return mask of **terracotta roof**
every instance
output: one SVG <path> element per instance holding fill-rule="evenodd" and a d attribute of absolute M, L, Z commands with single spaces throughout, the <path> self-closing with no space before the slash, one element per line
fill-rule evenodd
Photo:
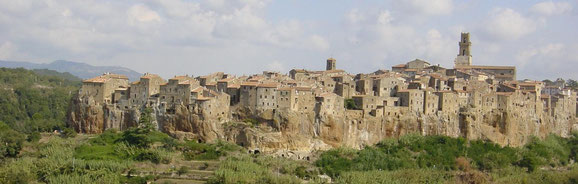
<path fill-rule="evenodd" d="M 128 78 L 126 76 L 118 74 L 105 74 L 103 75 L 89 79 L 83 81 L 83 82 L 88 83 L 102 83 L 106 82 L 111 79 L 124 79 L 128 80 Z"/>
<path fill-rule="evenodd" d="M 515 66 L 489 66 L 475 65 L 471 65 L 469 66 L 457 66 L 454 68 L 459 69 L 509 69 L 515 69 Z"/>
<path fill-rule="evenodd" d="M 159 75 L 155 74 L 145 73 L 144 75 L 139 78 L 144 79 L 158 78 L 161 78 Z"/>
<path fill-rule="evenodd" d="M 239 85 L 242 86 L 256 86 L 259 84 L 256 82 L 243 82 Z"/>
<path fill-rule="evenodd" d="M 191 92 L 199 92 L 203 90 L 203 87 L 197 87 L 193 89 L 192 88 Z"/>
<path fill-rule="evenodd" d="M 310 87 L 293 87 L 298 91 L 309 91 L 313 88 Z"/>
<path fill-rule="evenodd" d="M 278 91 L 287 91 L 291 90 L 304 91 L 311 91 L 312 88 L 310 87 L 306 87 L 300 86 L 302 87 L 287 87 L 279 88 Z"/>
<path fill-rule="evenodd" d="M 262 84 L 258 84 L 257 87 L 262 88 L 277 88 L 279 85 L 279 83 L 264 83 Z"/>
<path fill-rule="evenodd" d="M 337 69 L 333 70 L 328 70 L 322 72 L 324 73 L 338 73 L 345 72 L 345 71 L 340 69 Z"/>
<path fill-rule="evenodd" d="M 406 64 L 400 64 L 392 66 L 392 68 L 405 68 L 406 66 Z"/>
<path fill-rule="evenodd" d="M 323 97 L 334 96 L 337 94 L 333 93 L 322 93 L 317 96 L 318 97 Z"/>
<path fill-rule="evenodd" d="M 226 87 L 228 88 L 238 88 L 236 89 L 240 88 L 240 85 L 239 84 L 231 84 Z"/>
<path fill-rule="evenodd" d="M 176 76 L 170 79 L 171 80 L 180 80 L 190 78 L 189 76 Z"/>
<path fill-rule="evenodd" d="M 186 81 L 182 81 L 177 84 L 182 85 L 190 84 L 189 85 L 194 84 L 195 83 L 191 80 L 184 80 Z"/>
<path fill-rule="evenodd" d="M 196 99 L 196 100 L 201 101 L 207 101 L 213 99 L 210 97 L 199 97 L 197 98 Z"/>
<path fill-rule="evenodd" d="M 550 98 L 550 95 L 546 94 L 543 94 L 542 93 L 541 98 Z"/>
<path fill-rule="evenodd" d="M 209 82 L 204 85 L 206 86 L 214 86 L 218 84 L 215 82 Z"/>
<path fill-rule="evenodd" d="M 141 84 L 140 83 L 140 81 L 136 81 L 134 82 L 130 83 L 133 85 Z"/>
<path fill-rule="evenodd" d="M 234 80 L 236 78 L 224 78 L 226 79 L 222 79 L 217 82 L 229 82 Z"/>

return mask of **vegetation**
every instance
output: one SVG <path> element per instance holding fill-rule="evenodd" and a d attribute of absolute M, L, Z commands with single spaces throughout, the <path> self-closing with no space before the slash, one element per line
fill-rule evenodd
<path fill-rule="evenodd" d="M 345 99 L 344 102 L 344 107 L 349 110 L 358 110 L 360 109 L 356 104 L 353 99 Z"/>
<path fill-rule="evenodd" d="M 455 180 L 480 182 L 481 181 L 488 181 L 489 176 L 500 181 L 535 181 L 539 183 L 565 183 L 578 181 L 578 169 L 575 165 L 568 165 L 575 157 L 578 138 L 578 133 L 574 133 L 572 138 L 562 138 L 553 134 L 542 140 L 535 138 L 522 148 L 503 147 L 486 141 L 467 141 L 462 138 L 453 138 L 442 136 L 429 136 L 407 135 L 397 139 L 387 139 L 374 146 L 369 146 L 361 150 L 355 150 L 342 148 L 332 150 L 322 153 L 319 159 L 315 163 L 323 173 L 337 179 L 338 183 L 370 183 L 374 182 L 381 183 L 396 182 L 403 183 L 436 183 Z M 548 171 L 548 168 L 568 168 L 563 172 Z M 535 177 L 531 174 L 523 173 L 536 173 L 544 177 Z M 503 175 L 504 171 L 512 175 Z"/>
<path fill-rule="evenodd" d="M 0 121 L 0 160 L 5 158 L 8 157 L 16 157 L 20 152 L 22 148 L 22 145 L 25 139 L 24 135 L 12 129 L 6 124 Z"/>
<path fill-rule="evenodd" d="M 280 184 L 301 183 L 301 180 L 296 175 L 297 168 L 300 168 L 297 162 L 280 158 L 275 158 L 264 156 L 260 156 L 252 157 L 248 155 L 244 155 L 238 156 L 229 157 L 224 161 L 221 164 L 218 170 L 216 170 L 215 175 L 208 183 L 276 183 Z"/>
<path fill-rule="evenodd" d="M 578 167 L 575 163 L 578 157 L 578 132 L 567 138 L 551 135 L 543 139 L 533 138 L 525 146 L 517 148 L 505 147 L 486 141 L 469 141 L 463 138 L 454 138 L 443 136 L 406 135 L 396 139 L 392 138 L 383 140 L 379 144 L 359 150 L 340 148 L 320 153 L 318 159 L 313 163 L 263 155 L 252 155 L 239 146 L 223 141 L 208 144 L 198 140 L 178 140 L 155 130 L 151 109 L 143 109 L 138 126 L 124 131 L 108 130 L 99 135 L 83 135 L 64 125 L 66 110 L 71 97 L 79 87 L 78 79 L 52 71 L 30 71 L 22 69 L 2 69 L 0 71 L 0 117 L 0 183 L 146 183 L 164 177 L 176 176 L 185 178 L 196 175 L 210 176 L 209 183 L 324 183 L 324 175 L 330 176 L 335 183 L 578 183 Z M 344 105 L 349 109 L 358 109 L 352 99 L 347 99 Z M 253 119 L 246 119 L 244 124 L 258 126 L 259 122 Z M 45 133 L 59 130 L 59 134 Z"/>
<path fill-rule="evenodd" d="M 0 68 L 0 106 L 2 109 L 0 112 L 0 121 L 4 122 L 13 129 L 19 132 L 28 134 L 34 132 L 38 132 L 59 130 L 65 127 L 66 111 L 69 105 L 71 97 L 77 92 L 80 86 L 80 81 L 62 78 L 58 72 L 44 70 L 39 74 L 29 70 Z"/>

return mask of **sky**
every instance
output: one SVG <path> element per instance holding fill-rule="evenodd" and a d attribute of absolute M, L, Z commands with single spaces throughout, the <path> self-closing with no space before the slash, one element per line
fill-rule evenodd
<path fill-rule="evenodd" d="M 260 73 L 265 70 L 285 73 L 294 68 L 324 70 L 326 58 L 332 57 L 337 60 L 337 68 L 346 70 L 350 73 L 368 73 L 419 58 L 450 69 L 458 52 L 458 43 L 461 32 L 469 32 L 471 36 L 473 63 L 477 65 L 509 65 L 517 67 L 518 79 L 554 79 L 559 77 L 578 79 L 578 0 L 559 1 L 525 0 L 500 1 L 496 0 L 325 0 L 303 1 L 295 0 L 213 0 L 209 1 L 189 0 L 82 0 L 0 0 L 0 60 L 23 61 L 46 63 L 56 60 L 65 60 L 81 62 L 99 66 L 122 66 L 141 72 L 157 73 L 166 78 L 186 74 L 197 76 L 219 71 L 237 75 L 246 75 Z"/>

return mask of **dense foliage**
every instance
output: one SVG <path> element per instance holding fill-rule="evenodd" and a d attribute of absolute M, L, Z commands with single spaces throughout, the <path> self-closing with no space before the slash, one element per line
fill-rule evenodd
<path fill-rule="evenodd" d="M 229 157 L 221 163 L 220 168 L 215 172 L 215 176 L 208 183 L 276 183 L 281 184 L 302 183 L 302 179 L 309 179 L 313 181 L 318 180 L 317 175 L 318 174 L 316 170 L 311 170 L 307 169 L 307 164 L 283 158 L 275 158 L 267 156 L 256 156 L 242 155 L 240 156 L 235 156 Z"/>
<path fill-rule="evenodd" d="M 344 102 L 344 107 L 349 110 L 359 110 L 360 108 L 358 107 L 353 99 L 345 99 Z"/>
<path fill-rule="evenodd" d="M 80 86 L 80 81 L 70 76 L 63 78 L 66 74 L 45 70 L 39 70 L 40 74 L 38 74 L 33 71 L 22 69 L 14 69 L 0 68 L 0 121 L 4 122 L 17 131 L 25 133 L 59 130 L 65 125 L 66 112 L 70 102 L 71 97 L 76 93 Z"/>
<path fill-rule="evenodd" d="M 511 168 L 519 168 L 528 172 L 533 172 L 542 167 L 561 167 L 566 166 L 575 159 L 578 148 L 578 132 L 570 138 L 562 138 L 553 134 L 542 140 L 536 138 L 531 140 L 528 144 L 521 148 L 503 147 L 493 143 L 484 141 L 467 141 L 462 138 L 452 138 L 444 136 L 429 136 L 407 135 L 397 139 L 387 139 L 374 146 L 368 146 L 361 150 L 355 150 L 342 148 L 330 150 L 322 154 L 316 164 L 325 173 L 334 178 L 349 179 L 353 176 L 364 176 L 366 171 L 395 171 L 416 169 L 428 175 L 432 174 L 429 170 L 435 170 L 437 174 L 428 178 L 433 180 L 416 180 L 420 182 L 437 182 L 439 178 L 438 174 L 442 174 L 447 171 L 463 170 L 471 167 L 478 170 L 488 172 Z"/>
<path fill-rule="evenodd" d="M 16 157 L 19 153 L 22 148 L 22 145 L 25 139 L 24 135 L 12 129 L 7 125 L 3 122 L 0 121 L 0 160 L 1 160 L 7 157 Z"/>

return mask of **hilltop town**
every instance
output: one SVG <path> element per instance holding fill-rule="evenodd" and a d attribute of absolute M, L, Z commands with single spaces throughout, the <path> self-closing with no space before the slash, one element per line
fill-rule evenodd
<path fill-rule="evenodd" d="M 336 58 L 326 59 L 326 71 L 312 71 L 304 69 L 292 69 L 287 75 L 269 71 L 249 76 L 234 76 L 221 72 L 203 76 L 177 76 L 166 80 L 155 74 L 145 73 L 138 81 L 130 82 L 126 76 L 107 73 L 95 78 L 85 80 L 70 110 L 68 123 L 80 133 L 99 133 L 107 129 L 125 129 L 137 126 L 140 115 L 144 109 L 151 109 L 155 128 L 179 138 L 210 142 L 220 139 L 236 143 L 254 152 L 262 152 L 301 159 L 309 159 L 308 154 L 314 151 L 343 146 L 358 148 L 376 143 L 387 137 L 396 137 L 410 133 L 418 133 L 424 135 L 445 135 L 455 137 L 490 140 L 502 145 L 519 146 L 528 141 L 532 136 L 543 137 L 551 133 L 567 137 L 571 131 L 578 130 L 577 118 L 578 110 L 576 91 L 566 88 L 564 83 L 545 84 L 539 81 L 516 80 L 516 66 L 491 66 L 475 65 L 471 53 L 472 46 L 469 33 L 462 33 L 453 68 L 446 68 L 418 59 L 394 66 L 389 70 L 380 69 L 372 73 L 354 75 L 339 69 Z"/>

